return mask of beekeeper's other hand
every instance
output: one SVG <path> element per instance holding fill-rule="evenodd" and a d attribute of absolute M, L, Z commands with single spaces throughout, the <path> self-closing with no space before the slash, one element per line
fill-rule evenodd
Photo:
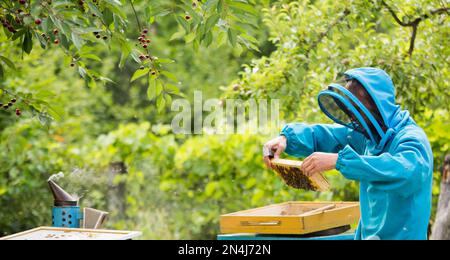
<path fill-rule="evenodd" d="M 265 163 L 268 168 L 272 168 L 271 159 L 272 155 L 275 158 L 279 158 L 280 156 L 285 150 L 287 146 L 287 140 L 285 136 L 280 136 L 266 143 L 263 148 L 264 160 Z"/>
<path fill-rule="evenodd" d="M 338 154 L 336 153 L 329 153 L 315 152 L 305 159 L 302 164 L 301 168 L 304 173 L 308 176 L 311 176 L 317 173 L 318 173 L 330 170 L 335 169 L 338 158 Z"/>

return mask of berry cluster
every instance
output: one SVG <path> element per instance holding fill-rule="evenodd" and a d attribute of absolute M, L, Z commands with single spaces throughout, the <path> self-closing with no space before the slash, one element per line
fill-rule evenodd
<path fill-rule="evenodd" d="M 16 100 L 18 99 L 15 98 L 11 99 L 8 103 L 4 104 L 0 103 L 0 107 L 4 109 L 4 110 L 8 110 L 10 108 L 14 106 L 14 104 L 18 101 Z M 15 113 L 17 116 L 21 116 L 22 112 L 19 108 L 16 108 Z"/>
<path fill-rule="evenodd" d="M 149 60 L 150 59 L 150 55 L 141 54 L 139 57 L 140 60 L 142 61 Z"/>
<path fill-rule="evenodd" d="M 149 31 L 147 30 L 149 29 L 143 29 L 142 33 L 141 34 L 139 38 L 138 36 L 138 40 L 141 45 L 144 49 L 147 49 L 149 45 L 151 42 L 151 41 L 147 36 Z"/>
<path fill-rule="evenodd" d="M 10 22 L 7 20 L 3 18 L 0 19 L 0 20 L 4 28 L 5 27 L 9 32 L 13 33 L 16 33 L 17 32 Z"/>
<path fill-rule="evenodd" d="M 59 38 L 57 38 L 59 34 L 59 30 L 54 28 L 52 32 L 55 38 L 53 41 L 54 44 L 57 45 L 61 42 L 60 41 Z M 41 35 L 46 41 L 47 39 L 47 42 L 51 41 L 51 37 L 45 33 L 42 33 Z"/>
<path fill-rule="evenodd" d="M 102 38 L 103 40 L 107 40 L 108 38 L 108 36 L 107 35 L 103 35 L 103 36 L 99 33 L 101 32 L 95 32 L 93 33 L 96 38 L 98 39 Z"/>

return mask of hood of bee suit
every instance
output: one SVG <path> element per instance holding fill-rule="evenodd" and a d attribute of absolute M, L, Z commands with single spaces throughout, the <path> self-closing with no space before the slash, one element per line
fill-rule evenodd
<path fill-rule="evenodd" d="M 331 119 L 336 123 L 344 125 L 361 133 L 371 142 L 371 146 L 374 153 L 382 151 L 386 145 L 398 131 L 407 123 L 410 118 L 408 111 L 403 111 L 395 101 L 395 88 L 391 78 L 385 71 L 375 68 L 357 68 L 345 72 L 346 79 L 354 79 L 360 82 L 372 98 L 380 113 L 384 124 L 387 128 L 386 132 L 382 129 L 382 125 L 378 122 L 364 105 L 349 91 L 344 87 L 338 84 L 331 84 L 328 89 L 319 93 L 318 99 L 321 110 Z M 364 118 L 367 118 L 374 127 L 375 130 L 371 130 L 368 123 Z"/>

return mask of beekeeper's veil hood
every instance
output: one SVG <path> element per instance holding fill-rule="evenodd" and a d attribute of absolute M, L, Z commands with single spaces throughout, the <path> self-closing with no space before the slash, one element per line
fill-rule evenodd
<path fill-rule="evenodd" d="M 381 151 L 391 138 L 404 124 L 409 118 L 409 111 L 401 111 L 400 106 L 395 103 L 395 90 L 392 80 L 386 72 L 380 69 L 372 68 L 358 68 L 346 72 L 345 75 L 348 80 L 354 79 L 361 83 L 373 100 L 380 113 L 383 122 L 378 122 L 373 115 L 363 104 L 357 97 L 344 87 L 338 84 L 331 84 L 327 90 L 320 92 L 318 99 L 321 110 L 330 118 L 337 123 L 344 125 L 365 135 L 372 143 L 375 150 Z M 370 122 L 373 126 L 371 129 Z"/>

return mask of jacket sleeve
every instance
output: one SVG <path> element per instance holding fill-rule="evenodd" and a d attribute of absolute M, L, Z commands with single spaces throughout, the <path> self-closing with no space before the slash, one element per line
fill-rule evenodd
<path fill-rule="evenodd" d="M 336 153 L 348 144 L 347 137 L 349 130 L 343 126 L 322 124 L 316 125 L 311 125 L 299 123 L 289 124 L 284 127 L 281 133 L 283 135 L 287 138 L 287 147 L 285 151 L 288 154 L 295 157 L 306 157 L 315 152 L 321 152 Z"/>
<path fill-rule="evenodd" d="M 347 178 L 353 180 L 372 183 L 382 190 L 389 191 L 395 191 L 402 195 L 407 196 L 413 193 L 425 183 L 432 171 L 432 158 L 428 155 L 426 146 L 421 141 L 408 138 L 407 140 L 401 140 L 392 153 L 387 152 L 377 156 L 364 156 L 357 154 L 349 145 L 339 152 L 338 160 L 335 168 L 342 173 Z"/>

